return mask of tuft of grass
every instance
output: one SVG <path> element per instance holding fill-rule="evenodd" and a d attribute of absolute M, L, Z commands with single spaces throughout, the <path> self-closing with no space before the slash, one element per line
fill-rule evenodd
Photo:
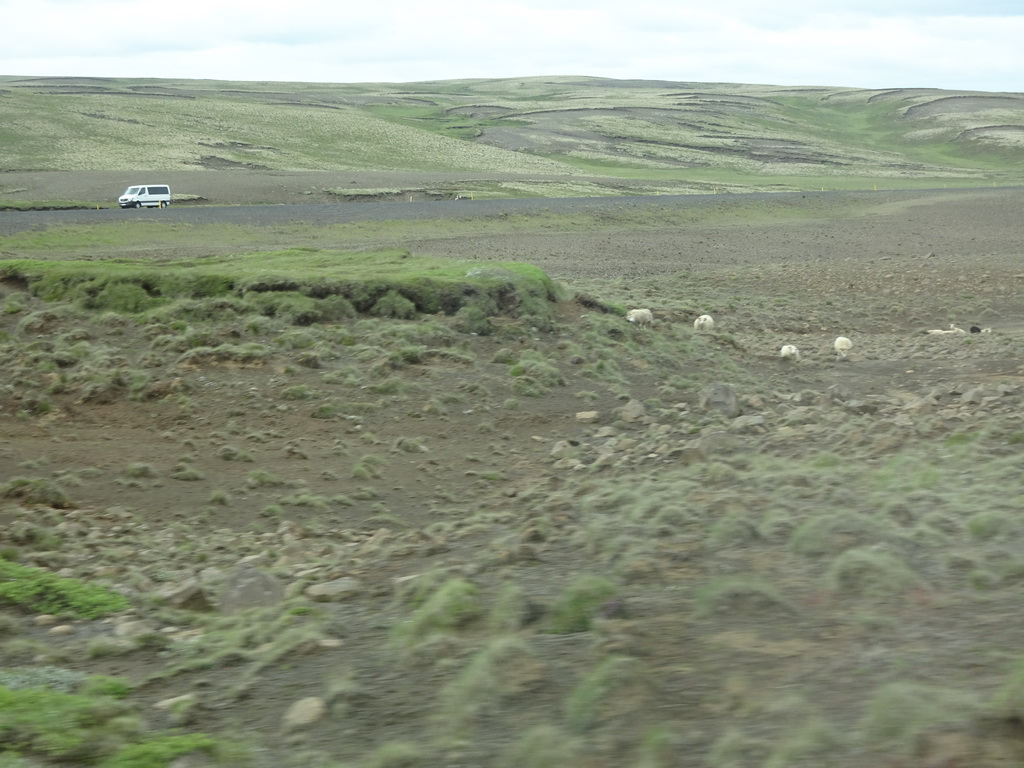
<path fill-rule="evenodd" d="M 773 747 L 770 755 L 764 764 L 764 768 L 788 768 L 795 765 L 816 763 L 822 765 L 828 765 L 830 756 L 835 755 L 843 740 L 835 726 L 820 716 L 812 714 L 806 717 L 788 733 Z"/>
<path fill-rule="evenodd" d="M 595 727 L 601 719 L 604 708 L 617 709 L 630 697 L 621 696 L 622 688 L 635 685 L 643 680 L 645 671 L 641 662 L 634 658 L 623 656 L 613 656 L 602 661 L 580 681 L 570 693 L 564 704 L 565 719 L 566 725 L 570 732 L 581 735 Z"/>
<path fill-rule="evenodd" d="M 131 606 L 125 597 L 102 586 L 89 584 L 75 579 L 58 577 L 48 571 L 0 560 L 0 603 L 17 606 L 31 612 L 69 615 L 78 618 L 93 619 L 127 610 Z"/>
<path fill-rule="evenodd" d="M 707 543 L 710 548 L 723 548 L 748 544 L 759 538 L 759 534 L 753 522 L 748 514 L 738 511 L 727 513 L 715 521 L 708 531 Z"/>
<path fill-rule="evenodd" d="M 885 685 L 876 692 L 867 705 L 860 727 L 865 745 L 873 749 L 882 748 L 906 756 L 912 754 L 922 735 L 932 730 L 958 730 L 968 726 L 983 709 L 974 693 L 910 682 L 893 682 Z"/>
<path fill-rule="evenodd" d="M 157 477 L 158 473 L 152 465 L 142 462 L 132 462 L 124 469 L 124 476 L 131 478 L 153 478 Z"/>
<path fill-rule="evenodd" d="M 529 729 L 503 751 L 497 762 L 498 768 L 569 768 L 576 765 L 583 749 L 581 740 L 553 725 L 539 725 Z"/>
<path fill-rule="evenodd" d="M 833 560 L 826 573 L 825 578 L 829 587 L 837 592 L 856 596 L 873 597 L 885 597 L 916 589 L 925 587 L 925 583 L 903 560 L 892 554 L 865 548 L 856 548 L 845 551 Z"/>
<path fill-rule="evenodd" d="M 123 747 L 114 755 L 102 763 L 102 768 L 161 768 L 176 763 L 177 758 L 193 754 L 207 756 L 214 755 L 222 749 L 222 745 L 214 738 L 204 734 L 174 734 L 160 735 L 140 743 Z"/>
<path fill-rule="evenodd" d="M 577 577 L 559 596 L 551 607 L 546 630 L 552 634 L 565 634 L 588 631 L 591 627 L 592 621 L 604 604 L 613 599 L 618 592 L 618 587 L 611 581 L 604 577 L 593 574 L 584 574 Z"/>
<path fill-rule="evenodd" d="M 400 741 L 383 744 L 370 753 L 361 764 L 361 768 L 417 768 L 422 765 L 425 758 L 423 744 Z"/>
<path fill-rule="evenodd" d="M 414 319 L 417 315 L 417 308 L 415 304 L 396 290 L 392 289 L 379 298 L 370 309 L 370 314 L 379 317 L 409 320 Z"/>
<path fill-rule="evenodd" d="M 42 688 L 65 693 L 69 693 L 80 687 L 88 677 L 86 673 L 53 666 L 29 666 L 0 669 L 0 686 L 13 690 L 20 690 L 28 688 Z"/>
<path fill-rule="evenodd" d="M 456 678 L 446 685 L 439 694 L 438 718 L 447 733 L 465 731 L 476 719 L 494 711 L 504 697 L 519 692 L 542 678 L 541 665 L 525 640 L 512 636 L 496 637 L 473 657 Z"/>
<path fill-rule="evenodd" d="M 790 613 L 796 609 L 762 578 L 751 576 L 731 576 L 718 579 L 698 589 L 695 594 L 695 612 L 698 617 L 706 617 L 721 611 L 730 611 L 742 607 L 744 614 L 753 611 L 778 610 Z"/>
<path fill-rule="evenodd" d="M 1024 657 L 1014 664 L 1003 684 L 993 696 L 992 707 L 998 715 L 1008 720 L 1024 721 Z"/>
<path fill-rule="evenodd" d="M 79 765 L 94 763 L 111 757 L 131 740 L 137 739 L 142 731 L 142 721 L 133 714 L 131 706 L 109 697 L 69 694 L 45 688 L 28 688 L 16 690 L 0 686 L 0 712 L 4 713 L 3 739 L 5 751 Z"/>
<path fill-rule="evenodd" d="M 410 646 L 436 632 L 446 632 L 460 628 L 480 617 L 485 611 L 476 586 L 460 578 L 453 578 L 441 585 L 412 615 L 409 619 L 396 625 L 392 631 L 392 640 L 400 645 Z"/>
<path fill-rule="evenodd" d="M 812 518 L 800 525 L 793 531 L 789 541 L 790 549 L 796 553 L 809 556 L 818 556 L 837 553 L 855 546 L 869 545 L 885 540 L 888 532 L 885 523 L 878 519 L 852 511 L 844 510 Z"/>
<path fill-rule="evenodd" d="M 509 373 L 513 377 L 512 391 L 517 394 L 534 397 L 542 395 L 554 388 L 560 386 L 565 386 L 566 381 L 559 368 L 530 350 L 525 350 L 519 360 L 510 368 Z"/>
<path fill-rule="evenodd" d="M 1004 538 L 1018 532 L 1021 527 L 1017 517 L 1007 512 L 999 510 L 989 510 L 972 515 L 966 522 L 965 528 L 972 538 L 979 540 L 988 540 Z"/>
<path fill-rule="evenodd" d="M 72 506 L 69 498 L 58 484 L 46 478 L 15 477 L 0 486 L 0 497 L 18 500 L 26 504 L 42 505 L 60 509 Z"/>

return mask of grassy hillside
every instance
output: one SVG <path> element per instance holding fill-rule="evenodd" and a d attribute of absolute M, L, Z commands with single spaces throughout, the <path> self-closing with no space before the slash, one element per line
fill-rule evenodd
<path fill-rule="evenodd" d="M 829 187 L 868 188 L 872 185 L 1015 184 L 1024 179 L 1024 94 L 904 89 L 878 90 L 616 80 L 565 77 L 382 84 L 325 84 L 125 79 L 0 77 L 1 143 L 0 171 L 67 170 L 175 170 L 208 169 L 471 172 L 563 181 L 551 190 L 505 182 L 475 189 L 482 195 L 616 193 L 622 185 L 597 190 L 564 182 L 564 176 L 627 179 L 646 192 L 747 188 L 808 188 L 808 179 L 827 179 Z"/>

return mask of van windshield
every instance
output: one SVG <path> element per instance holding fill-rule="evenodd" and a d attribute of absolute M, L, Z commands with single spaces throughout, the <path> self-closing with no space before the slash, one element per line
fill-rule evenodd
<path fill-rule="evenodd" d="M 131 187 L 126 190 L 124 194 L 127 195 L 131 195 L 138 194 L 141 188 L 142 187 L 134 186 L 136 187 Z"/>

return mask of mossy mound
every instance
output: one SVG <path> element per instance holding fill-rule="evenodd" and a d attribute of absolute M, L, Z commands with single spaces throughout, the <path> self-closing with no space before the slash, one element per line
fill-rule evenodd
<path fill-rule="evenodd" d="M 287 317 L 299 325 L 333 321 L 356 314 L 412 319 L 422 314 L 430 314 L 526 317 L 542 325 L 550 324 L 560 292 L 555 282 L 539 268 L 522 263 L 482 264 L 416 256 L 402 249 L 356 252 L 293 249 L 284 251 L 242 254 L 199 261 L 104 260 L 96 261 L 14 260 L 0 266 L 0 280 L 19 282 L 38 297 L 50 302 L 73 301 L 88 309 L 129 314 L 147 313 L 186 302 L 217 300 L 226 311 Z"/>

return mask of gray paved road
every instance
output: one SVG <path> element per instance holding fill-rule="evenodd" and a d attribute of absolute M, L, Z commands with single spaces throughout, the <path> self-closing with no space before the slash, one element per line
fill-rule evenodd
<path fill-rule="evenodd" d="M 228 223 L 256 226 L 295 223 L 322 225 L 360 221 L 407 220 L 447 218 L 468 218 L 547 213 L 560 214 L 623 210 L 645 206 L 676 207 L 728 207 L 769 200 L 780 205 L 799 202 L 801 206 L 833 206 L 843 198 L 872 196 L 872 200 L 925 198 L 954 191 L 953 190 L 904 190 L 889 192 L 760 193 L 756 194 L 680 195 L 586 198 L 545 198 L 460 201 L 316 204 L 248 206 L 172 206 L 166 209 L 113 209 L 45 211 L 0 211 L 0 235 L 53 226 L 134 221 L 163 221 L 193 224 Z"/>

